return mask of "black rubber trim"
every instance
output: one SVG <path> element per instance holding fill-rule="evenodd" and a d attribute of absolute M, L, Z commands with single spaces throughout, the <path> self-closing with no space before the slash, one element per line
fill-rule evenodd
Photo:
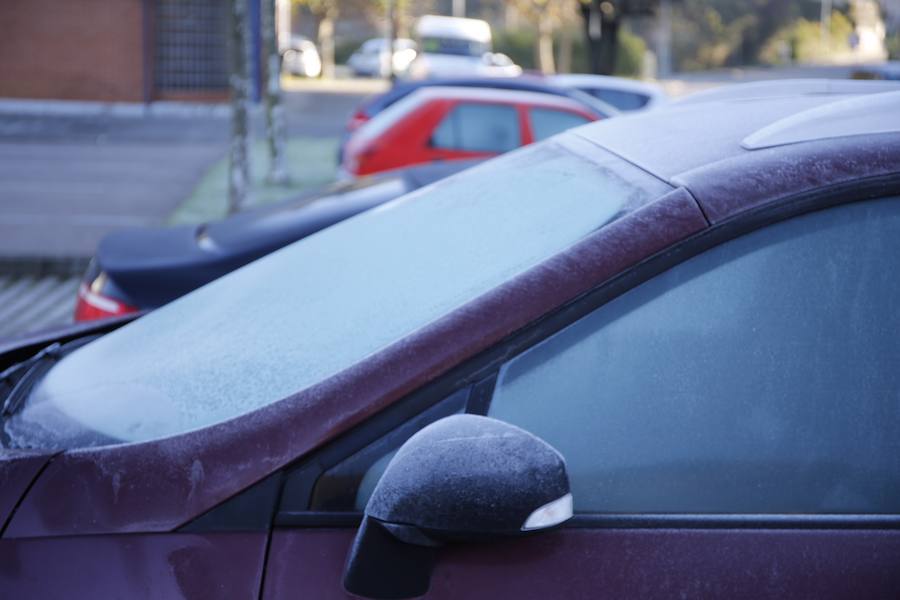
<path fill-rule="evenodd" d="M 465 406 L 471 382 L 445 377 L 439 381 L 424 387 L 367 420 L 303 459 L 287 470 L 285 483 L 277 514 L 308 510 L 316 482 L 323 473 L 347 458 L 382 438 L 442 401 L 464 391 L 465 397 L 459 398 L 461 408 Z M 276 520 L 276 524 L 281 524 L 280 515 Z"/>
<path fill-rule="evenodd" d="M 471 387 L 464 387 L 400 424 L 388 433 L 378 438 L 321 473 L 316 481 L 310 499 L 297 498 L 305 504 L 291 503 L 291 497 L 283 496 L 282 510 L 299 510 L 303 509 L 331 511 L 352 509 L 356 505 L 358 490 L 364 477 L 371 467 L 379 460 L 400 448 L 407 440 L 424 427 L 447 416 L 463 413 L 470 394 Z"/>
<path fill-rule="evenodd" d="M 466 410 L 468 414 L 486 415 L 489 405 L 496 383 L 499 374 L 495 372 L 474 385 L 472 390 Z"/>
<path fill-rule="evenodd" d="M 816 514 L 598 514 L 596 515 L 577 515 L 564 524 L 563 528 L 576 529 L 664 529 L 670 528 L 685 529 L 900 529 L 900 515 Z"/>
<path fill-rule="evenodd" d="M 314 511 L 285 511 L 279 513 L 276 518 L 276 526 L 295 528 L 357 528 L 362 521 L 363 513 L 359 512 L 336 512 Z"/>
<path fill-rule="evenodd" d="M 276 471 L 264 479 L 254 484 L 176 529 L 177 532 L 192 533 L 233 531 L 267 531 L 272 527 L 275 509 L 281 494 L 283 473 Z"/>

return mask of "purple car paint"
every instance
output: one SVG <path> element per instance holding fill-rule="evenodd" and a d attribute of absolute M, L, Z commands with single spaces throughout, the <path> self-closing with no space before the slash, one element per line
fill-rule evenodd
<path fill-rule="evenodd" d="M 16 450 L 4 450 L 0 457 L 0 533 L 4 530 L 7 523 L 18 503 L 24 496 L 28 488 L 37 477 L 41 470 L 51 458 L 52 454 L 40 451 Z"/>
<path fill-rule="evenodd" d="M 168 599 L 211 598 L 256 599 L 260 588 L 267 535 L 263 532 L 253 533 L 185 534 L 146 534 L 123 536 L 95 536 L 79 538 L 41 538 L 4 541 L 0 546 L 0 597 L 45 599 L 81 597 L 104 598 L 164 598 Z"/>
<path fill-rule="evenodd" d="M 714 225 L 737 214 L 780 199 L 827 186 L 838 186 L 867 179 L 873 180 L 896 172 L 900 146 L 897 136 L 868 136 L 866 144 L 860 144 L 860 139 L 848 138 L 808 143 L 797 149 L 789 146 L 774 148 L 766 152 L 752 153 L 743 159 L 742 178 L 727 177 L 734 172 L 738 159 L 728 159 L 689 171 L 675 178 L 675 182 L 685 186 L 696 194 L 705 214 Z"/>
<path fill-rule="evenodd" d="M 859 598 L 891 598 L 890 591 L 900 592 L 900 531 L 858 534 L 840 531 L 726 530 L 595 530 L 568 529 L 522 539 L 447 548 L 433 575 L 428 600 L 517 598 L 521 600 L 655 598 L 726 598 L 737 600 L 767 598 L 824 598 L 853 600 Z M 273 536 L 263 600 L 280 600 L 299 590 L 318 600 L 333 600 L 351 598 L 339 586 L 343 563 L 354 534 L 350 530 L 277 531 Z M 867 572 L 865 580 L 853 575 Z M 837 554 L 843 557 L 839 563 L 832 559 Z"/>

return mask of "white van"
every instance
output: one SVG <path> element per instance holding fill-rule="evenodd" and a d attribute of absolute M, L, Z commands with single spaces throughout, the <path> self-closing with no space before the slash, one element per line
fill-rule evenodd
<path fill-rule="evenodd" d="M 483 20 L 432 15 L 425 15 L 418 20 L 416 31 L 419 47 L 419 54 L 409 67 L 407 74 L 410 78 L 417 79 L 445 77 L 495 76 L 518 76 L 523 71 L 505 55 L 492 52 L 492 37 L 489 24 Z"/>

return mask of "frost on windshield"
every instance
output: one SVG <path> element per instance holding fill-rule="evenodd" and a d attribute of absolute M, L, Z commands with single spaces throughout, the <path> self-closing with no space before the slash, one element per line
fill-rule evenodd
<path fill-rule="evenodd" d="M 617 175 L 605 165 L 615 163 L 621 172 L 622 162 L 592 147 L 592 161 L 574 153 L 569 146 L 579 142 L 561 140 L 527 148 L 426 188 L 303 239 L 222 278 L 94 342 L 62 360 L 37 387 L 23 411 L 6 424 L 11 437 L 26 446 L 33 431 L 57 439 L 56 446 L 90 445 L 68 433 L 72 426 L 97 434 L 92 444 L 153 439 L 196 429 L 236 417 L 302 390 L 366 358 L 567 247 L 609 221 L 626 206 L 659 193 L 660 182 L 653 180 L 651 191 Z M 67 423 L 57 431 L 47 431 L 57 422 Z"/>

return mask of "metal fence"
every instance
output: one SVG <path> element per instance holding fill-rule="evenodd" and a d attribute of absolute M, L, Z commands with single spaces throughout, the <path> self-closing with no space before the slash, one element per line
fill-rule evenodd
<path fill-rule="evenodd" d="M 157 92 L 221 91 L 228 88 L 228 51 L 229 3 L 221 0 L 157 0 L 155 20 L 155 45 L 154 84 Z"/>

